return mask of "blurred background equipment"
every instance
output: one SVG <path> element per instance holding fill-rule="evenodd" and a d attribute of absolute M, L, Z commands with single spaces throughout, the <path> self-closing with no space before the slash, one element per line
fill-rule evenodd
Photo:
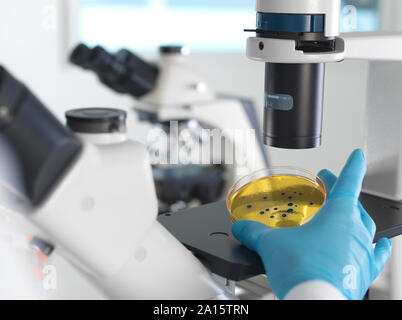
<path fill-rule="evenodd" d="M 119 131 L 125 112 L 115 109 L 97 109 L 75 110 L 68 113 L 70 125 L 86 132 L 76 135 L 62 125 L 29 89 L 1 66 L 0 71 L 0 105 L 8 111 L 0 115 L 0 134 L 11 146 L 18 162 L 24 188 L 22 192 L 30 205 L 25 216 L 46 235 L 46 240 L 40 241 L 35 237 L 27 238 L 31 246 L 45 255 L 45 261 L 55 248 L 61 248 L 62 255 L 106 295 L 113 299 L 206 299 L 234 299 L 234 293 L 213 278 L 209 271 L 156 220 L 158 208 L 149 157 L 143 144 L 122 137 Z M 35 161 L 29 166 L 29 159 L 36 159 L 34 155 L 42 150 L 48 142 L 41 156 L 46 158 L 39 164 Z M 82 124 L 83 115 L 85 120 L 91 117 L 97 121 Z M 18 267 L 27 267 L 27 263 L 21 262 Z M 0 272 L 3 277 L 7 272 Z M 94 141 L 93 133 L 98 139 Z M 96 134 L 103 134 L 100 138 Z"/>
<path fill-rule="evenodd" d="M 133 110 L 140 121 L 146 121 L 150 126 L 146 141 L 144 141 L 151 155 L 154 176 L 159 200 L 160 212 L 168 212 L 213 202 L 223 198 L 230 185 L 241 176 L 268 165 L 268 159 L 263 147 L 258 119 L 253 103 L 247 99 L 215 94 L 205 81 L 192 71 L 186 60 L 187 47 L 178 46 L 161 46 L 159 49 L 160 59 L 154 63 L 150 63 L 124 48 L 113 55 L 100 46 L 92 48 L 80 43 L 73 51 L 70 58 L 71 62 L 95 73 L 103 84 L 121 94 L 127 94 L 136 99 Z M 222 141 L 217 142 L 213 135 L 218 135 Z M 166 145 L 161 144 L 163 137 Z M 91 116 L 87 121 L 94 121 Z"/>

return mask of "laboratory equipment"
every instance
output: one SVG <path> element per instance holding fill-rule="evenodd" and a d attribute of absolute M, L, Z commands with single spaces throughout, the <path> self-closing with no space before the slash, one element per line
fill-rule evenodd
<path fill-rule="evenodd" d="M 247 220 L 260 222 L 274 228 L 293 227 L 301 226 L 311 220 L 326 200 L 326 191 L 325 186 L 321 179 L 308 171 L 296 168 L 271 168 L 261 170 L 244 177 L 235 183 L 229 192 L 226 200 L 232 221 Z"/>
<path fill-rule="evenodd" d="M 124 49 L 119 51 L 116 55 L 112 55 L 100 46 L 91 49 L 83 44 L 79 44 L 73 51 L 70 58 L 71 62 L 87 70 L 91 70 L 97 74 L 101 82 L 107 86 L 120 93 L 129 94 L 137 98 L 139 98 L 154 90 L 159 72 L 158 66 L 147 62 L 129 51 Z"/>
<path fill-rule="evenodd" d="M 289 149 L 300 149 L 315 148 L 321 146 L 322 118 L 324 87 L 325 63 L 342 61 L 345 57 L 344 40 L 339 37 L 340 9 L 340 0 L 323 1 L 317 0 L 300 1 L 296 0 L 256 0 L 257 20 L 257 29 L 248 31 L 256 32 L 256 37 L 250 37 L 247 41 L 247 56 L 252 59 L 265 62 L 265 97 L 264 120 L 264 143 L 271 146 Z"/>
<path fill-rule="evenodd" d="M 369 61 L 366 67 L 358 71 L 364 83 L 364 91 L 358 92 L 363 98 L 367 114 L 363 117 L 366 133 L 362 146 L 367 153 L 368 171 L 362 190 L 380 203 L 377 207 L 385 212 L 389 210 L 400 211 L 402 199 L 402 174 L 400 156 L 402 151 L 400 123 L 401 122 L 400 93 L 401 56 L 402 46 L 401 34 L 388 32 L 346 34 L 339 38 L 339 15 L 340 1 L 323 1 L 317 0 L 301 1 L 293 0 L 281 1 L 256 0 L 257 16 L 257 37 L 250 37 L 247 42 L 247 56 L 252 59 L 266 62 L 266 71 L 264 133 L 265 143 L 272 146 L 290 149 L 316 147 L 320 145 L 320 138 L 322 111 L 321 103 L 323 98 L 322 84 L 324 79 L 322 62 L 333 62 L 349 59 Z M 402 298 L 402 280 L 399 275 L 402 262 L 400 255 L 400 240 L 396 240 L 394 246 L 395 258 L 390 260 L 393 278 L 390 282 L 394 297 Z M 351 99 L 341 100 L 342 94 L 331 99 L 338 99 L 337 103 L 344 103 L 352 108 L 356 108 Z M 320 37 L 311 41 L 308 39 L 298 40 L 299 35 L 303 37 Z M 342 84 L 333 90 L 342 92 Z M 366 208 L 371 214 L 375 214 L 372 209 Z M 271 64 L 282 63 L 279 67 Z M 303 49 L 305 40 L 307 50 Z M 287 77 L 282 76 L 279 72 L 283 72 Z M 317 65 L 299 65 L 311 63 Z M 343 82 L 337 79 L 338 85 Z M 304 102 L 308 103 L 306 108 Z"/>
<path fill-rule="evenodd" d="M 31 200 L 40 204 L 33 209 L 30 219 L 48 234 L 54 245 L 65 248 L 65 256 L 82 270 L 111 297 L 124 298 L 209 298 L 218 296 L 225 290 L 210 277 L 210 272 L 230 281 L 226 282 L 244 280 L 264 272 L 261 262 L 256 254 L 239 245 L 230 234 L 231 222 L 224 201 L 219 202 L 173 214 L 164 214 L 155 222 L 158 209 L 148 155 L 144 147 L 139 144 L 128 141 L 116 144 L 97 145 L 88 140 L 72 136 L 44 111 L 31 109 L 32 115 L 27 117 L 26 98 L 36 105 L 38 101 L 29 94 L 19 95 L 21 84 L 9 87 L 13 80 L 2 71 L 0 91 L 2 99 L 0 117 L 0 126 L 2 134 L 8 135 L 20 156 L 28 159 L 35 150 L 25 143 L 30 140 L 18 138 L 25 136 L 41 136 L 44 142 L 51 137 L 50 131 L 42 135 L 39 131 L 54 128 L 61 140 L 52 141 L 50 151 L 39 156 L 55 155 L 51 162 L 58 164 L 62 161 L 68 166 L 54 166 L 59 170 L 49 170 L 46 183 L 36 183 L 36 178 L 40 181 L 42 169 L 46 170 L 46 161 L 33 168 L 25 160 L 20 170 L 25 173 L 28 194 Z M 365 83 L 362 90 L 354 94 L 364 96 L 364 104 L 368 103 L 368 138 L 367 143 L 368 173 L 361 201 L 377 224 L 376 241 L 381 237 L 395 237 L 402 233 L 400 185 L 401 181 L 399 155 L 401 151 L 400 139 L 401 99 L 399 87 L 401 74 L 402 38 L 400 34 L 369 34 L 344 35 L 346 58 L 368 60 L 362 75 Z M 354 109 L 356 103 L 341 95 L 346 84 L 336 75 L 336 103 L 342 102 Z M 209 111 L 216 117 L 234 123 L 235 112 L 223 112 L 216 116 L 212 107 Z M 170 235 L 172 234 L 207 265 L 209 270 L 203 266 Z M 323 1 L 293 1 L 295 12 L 303 5 L 310 6 L 314 3 L 327 2 Z M 175 113 L 166 108 L 158 111 L 158 117 Z M 286 40 L 270 47 L 273 51 L 284 43 L 295 42 Z M 71 146 L 66 153 L 58 153 L 66 144 Z M 16 124 L 23 120 L 26 125 L 17 128 Z M 292 10 L 291 2 L 287 1 L 288 11 Z M 328 73 L 327 77 L 335 77 L 335 73 Z M 5 93 L 11 98 L 2 100 Z M 393 285 L 401 287 L 395 279 Z M 163 273 L 158 267 L 164 264 Z M 268 5 L 276 2 L 267 0 Z M 334 103 L 327 99 L 326 104 Z M 160 226 L 165 226 L 170 233 Z M 135 273 L 129 272 L 135 268 Z"/>
<path fill-rule="evenodd" d="M 169 233 L 156 219 L 158 211 L 156 195 L 148 153 L 142 144 L 128 140 L 122 141 L 118 131 L 103 132 L 101 136 L 75 136 L 55 118 L 27 87 L 13 77 L 3 66 L 0 70 L 0 131 L 3 138 L 12 146 L 17 159 L 23 183 L 19 193 L 21 197 L 11 197 L 6 205 L 22 213 L 46 235 L 46 239 L 51 245 L 61 249 L 65 258 L 73 264 L 109 297 L 119 299 L 137 298 L 204 299 L 233 298 L 232 294 L 221 284 L 213 278 L 207 269 Z M 116 126 L 112 116 L 121 115 L 117 110 L 92 110 L 83 113 L 102 115 L 107 124 L 100 127 L 109 129 Z M 78 111 L 68 113 L 71 118 L 79 119 L 80 115 Z M 26 205 L 22 206 L 20 200 L 26 200 Z M 91 142 L 91 138 L 98 139 L 96 143 Z M 162 266 L 163 272 L 157 270 Z M 99 123 L 94 126 L 99 128 Z"/>
<path fill-rule="evenodd" d="M 402 71 L 402 34 L 395 32 L 343 33 L 344 45 L 344 53 L 339 53 L 338 57 L 347 61 L 329 69 L 326 74 L 325 108 L 338 110 L 340 104 L 345 106 L 344 110 L 364 109 L 366 114 L 361 114 L 361 118 L 356 118 L 356 113 L 347 113 L 351 118 L 347 125 L 353 124 L 363 138 L 359 146 L 364 149 L 367 158 L 368 168 L 360 200 L 377 225 L 376 241 L 383 237 L 393 238 L 393 255 L 390 262 L 390 280 L 387 284 L 391 292 L 390 298 L 399 300 L 402 296 L 401 255 L 400 236 L 402 232 L 402 217 L 400 213 L 402 209 L 402 174 L 400 156 L 402 152 L 401 135 L 402 108 L 399 106 L 402 99 L 400 88 Z M 195 210 L 186 210 L 186 217 L 180 215 L 167 217 L 163 215 L 160 220 L 180 241 L 208 262 L 212 270 L 225 277 L 243 280 L 256 275 L 261 268 L 259 261 L 252 257 L 230 236 L 231 221 L 224 200 Z M 295 40 L 277 39 L 265 39 L 261 37 L 248 39 L 248 56 L 257 59 L 259 54 L 262 61 L 269 61 L 270 57 L 281 57 L 283 63 L 291 63 L 296 61 L 286 59 L 295 55 L 307 60 L 310 56 L 294 49 Z M 283 13 L 308 13 L 310 9 L 317 5 L 310 13 L 320 13 L 319 6 L 335 5 L 329 16 L 338 16 L 336 1 L 268 1 L 257 1 L 257 10 L 283 6 Z M 303 147 L 293 139 L 292 126 L 284 125 L 280 116 L 286 117 L 287 110 L 268 110 L 277 120 L 277 130 L 286 130 L 280 143 L 274 146 L 289 148 Z M 333 139 L 321 148 L 320 158 L 329 159 L 347 142 L 343 139 Z M 195 223 L 202 216 L 205 220 L 205 228 L 192 234 L 185 233 L 180 227 L 180 220 L 187 224 Z M 337 123 L 327 134 L 338 137 L 341 124 Z M 273 139 L 269 138 L 269 133 L 275 131 L 268 127 L 265 131 L 268 135 L 265 142 L 273 146 Z M 297 117 L 291 117 L 291 121 L 309 121 L 302 113 Z M 270 42 L 271 46 L 261 45 L 264 50 L 260 50 L 258 40 Z M 209 236 L 212 234 L 229 234 L 225 239 Z M 319 87 L 316 92 L 320 99 L 322 92 Z M 321 56 L 312 54 L 311 60 Z M 329 25 L 338 23 L 335 18 Z M 235 274 L 228 270 L 236 270 Z"/>
<path fill-rule="evenodd" d="M 142 141 L 150 152 L 153 172 L 159 203 L 159 213 L 174 211 L 223 199 L 231 185 L 242 176 L 267 166 L 268 159 L 263 146 L 258 118 L 252 102 L 246 99 L 216 94 L 203 79 L 193 72 L 191 66 L 186 62 L 187 48 L 180 46 L 161 46 L 159 50 L 159 59 L 153 63 L 144 60 L 130 51 L 123 49 L 113 54 L 98 46 L 90 48 L 81 43 L 73 51 L 70 58 L 72 63 L 95 73 L 103 84 L 119 93 L 128 94 L 136 100 L 133 107 L 129 112 L 129 116 L 148 124 L 148 136 Z M 139 136 L 131 133 L 134 126 L 139 125 L 130 123 L 127 127 L 127 136 L 137 140 Z M 225 140 L 221 148 L 214 141 L 217 134 L 223 136 Z M 249 140 L 245 141 L 248 130 L 255 130 Z M 214 150 L 208 155 L 204 151 L 210 144 Z M 166 140 L 165 146 L 161 148 L 161 137 Z M 234 157 L 226 157 L 230 153 Z"/>

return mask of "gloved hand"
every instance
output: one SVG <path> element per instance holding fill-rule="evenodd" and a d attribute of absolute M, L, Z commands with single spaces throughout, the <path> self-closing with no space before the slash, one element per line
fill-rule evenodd
<path fill-rule="evenodd" d="M 369 287 L 383 269 L 391 254 L 391 241 L 383 237 L 374 248 L 373 244 L 376 228 L 375 224 L 358 200 L 366 170 L 365 158 L 362 150 L 356 150 L 352 154 L 338 179 L 327 170 L 321 171 L 319 175 L 325 183 L 329 196 L 326 202 L 313 219 L 301 227 L 276 229 L 271 228 L 259 222 L 247 221 L 238 221 L 233 225 L 232 232 L 237 239 L 250 249 L 256 251 L 262 259 L 270 286 L 278 298 L 283 299 L 296 286 L 307 281 L 319 280 L 328 282 L 337 288 L 347 299 L 362 299 L 366 293 Z"/>

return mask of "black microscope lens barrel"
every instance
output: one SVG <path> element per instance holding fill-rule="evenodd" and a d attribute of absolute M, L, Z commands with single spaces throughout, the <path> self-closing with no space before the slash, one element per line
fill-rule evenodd
<path fill-rule="evenodd" d="M 93 51 L 84 44 L 80 44 L 73 50 L 70 56 L 70 60 L 72 63 L 82 67 L 82 68 L 87 69 L 89 68 L 90 57 L 92 52 Z"/>
<path fill-rule="evenodd" d="M 264 129 L 264 140 L 265 144 L 275 147 L 289 149 L 306 149 L 319 147 L 321 143 L 325 69 L 325 63 L 295 64 L 266 63 L 265 88 Z"/>
<path fill-rule="evenodd" d="M 79 44 L 72 52 L 70 56 L 70 61 L 74 64 L 79 66 L 87 70 L 90 70 L 96 73 L 102 83 L 114 90 L 120 93 L 126 94 L 130 94 L 138 99 L 155 89 L 159 73 L 159 69 L 157 65 L 149 63 L 126 49 L 120 50 L 116 55 L 109 52 L 99 45 L 94 48 L 89 48 L 84 44 Z"/>

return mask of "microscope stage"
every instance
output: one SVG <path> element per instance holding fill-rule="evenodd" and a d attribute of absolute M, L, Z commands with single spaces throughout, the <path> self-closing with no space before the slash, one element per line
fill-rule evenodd
<path fill-rule="evenodd" d="M 241 281 L 264 273 L 264 267 L 258 255 L 240 244 L 233 236 L 231 232 L 231 228 L 232 224 L 230 220 L 229 213 L 226 207 L 225 200 L 199 207 L 159 216 L 158 220 L 180 241 L 200 259 L 213 273 L 233 281 Z M 375 238 L 375 242 L 384 237 L 392 238 L 402 234 L 402 203 L 395 202 L 370 195 L 362 194 L 361 199 L 362 204 L 369 213 L 377 225 L 377 232 Z"/>
<path fill-rule="evenodd" d="M 254 252 L 241 245 L 234 237 L 231 232 L 232 225 L 225 201 L 221 201 L 190 209 L 183 210 L 175 213 L 161 215 L 158 219 L 160 223 L 166 227 L 171 233 L 200 259 L 213 273 L 231 280 L 237 281 L 241 281 L 263 273 L 264 273 L 264 268 L 258 255 Z"/>

